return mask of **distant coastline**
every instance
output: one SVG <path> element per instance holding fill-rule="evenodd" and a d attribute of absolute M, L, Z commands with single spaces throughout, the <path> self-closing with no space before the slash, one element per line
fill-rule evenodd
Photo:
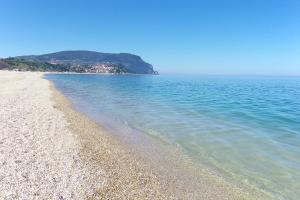
<path fill-rule="evenodd" d="M 95 52 L 91 51 L 63 51 L 59 52 L 41 55 L 19 56 L 0 59 L 0 69 L 22 71 L 30 71 L 53 72 L 64 72 L 87 73 L 115 74 L 152 74 L 157 76 L 158 72 L 154 70 L 151 64 L 145 62 L 138 56 L 130 54 L 124 53 L 116 54 Z"/>

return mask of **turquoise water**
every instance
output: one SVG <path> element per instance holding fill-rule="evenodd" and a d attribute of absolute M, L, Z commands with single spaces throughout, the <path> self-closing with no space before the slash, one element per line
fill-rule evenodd
<path fill-rule="evenodd" d="M 269 77 L 189 76 L 178 76 L 164 75 L 156 76 L 124 75 L 120 76 L 108 75 L 76 75 L 50 74 L 45 77 L 54 82 L 57 88 L 73 102 L 76 109 L 98 119 L 105 119 L 157 137 L 181 149 L 192 158 L 213 167 L 231 179 L 250 187 L 258 189 L 273 195 L 278 199 L 300 200 L 300 77 Z"/>

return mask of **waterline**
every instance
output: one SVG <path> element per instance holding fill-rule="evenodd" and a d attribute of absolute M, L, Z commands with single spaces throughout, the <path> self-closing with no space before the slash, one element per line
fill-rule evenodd
<path fill-rule="evenodd" d="M 149 134 L 154 135 L 169 143 L 181 148 L 192 158 L 213 166 L 231 178 L 248 186 L 261 189 L 266 192 L 274 195 L 279 199 L 297 199 L 300 195 L 297 189 L 300 183 L 300 160 L 299 156 L 300 150 L 299 118 L 300 114 L 300 79 L 296 78 L 268 77 L 209 77 L 193 76 L 189 77 L 171 76 L 111 76 L 89 75 L 47 75 L 63 93 L 71 99 L 77 109 L 101 121 L 106 118 L 111 122 L 116 121 L 123 126 Z"/>

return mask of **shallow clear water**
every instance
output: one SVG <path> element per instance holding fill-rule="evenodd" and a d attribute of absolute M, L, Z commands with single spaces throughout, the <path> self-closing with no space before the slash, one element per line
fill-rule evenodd
<path fill-rule="evenodd" d="M 76 109 L 98 119 L 109 119 L 109 120 L 155 136 L 180 148 L 194 159 L 213 167 L 231 179 L 248 186 L 262 190 L 275 196 L 279 199 L 287 199 L 296 200 L 300 199 L 300 77 L 260 77 L 198 76 L 180 76 L 162 75 L 158 76 L 124 75 L 120 76 L 108 75 L 91 75 L 47 74 L 46 78 L 53 81 L 58 89 L 71 99 Z"/>

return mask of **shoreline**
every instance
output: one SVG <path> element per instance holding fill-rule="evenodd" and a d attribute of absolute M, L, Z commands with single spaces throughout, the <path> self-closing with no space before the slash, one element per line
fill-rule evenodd
<path fill-rule="evenodd" d="M 134 145 L 123 143 L 119 138 L 112 134 L 102 126 L 83 114 L 78 112 L 73 109 L 72 104 L 61 92 L 56 89 L 53 83 L 42 77 L 46 73 L 32 72 L 0 72 L 0 74 L 9 74 L 15 78 L 9 81 L 14 82 L 24 77 L 34 77 L 36 82 L 34 86 L 42 83 L 43 87 L 38 88 L 36 99 L 40 98 L 39 93 L 43 90 L 46 96 L 46 101 L 38 103 L 51 104 L 53 113 L 60 113 L 62 118 L 56 119 L 52 119 L 50 115 L 48 120 L 53 120 L 53 123 L 61 123 L 62 125 L 60 134 L 69 134 L 68 139 L 58 141 L 63 145 L 70 140 L 75 141 L 71 149 L 66 150 L 71 152 L 76 151 L 77 161 L 82 168 L 88 172 L 80 176 L 83 181 L 83 188 L 77 188 L 77 190 L 87 190 L 92 192 L 81 194 L 82 197 L 89 199 L 212 199 L 216 200 L 253 199 L 266 199 L 261 197 L 253 195 L 236 187 L 204 169 L 196 168 L 190 160 L 178 152 L 174 152 L 165 145 L 157 143 L 155 139 L 147 136 L 148 154 L 140 149 L 145 143 L 134 144 Z M 65 152 L 59 149 L 54 149 L 65 159 L 69 159 Z M 81 172 L 72 171 L 73 164 L 71 168 L 64 173 L 68 173 L 72 172 L 76 175 Z M 29 84 L 24 88 L 24 94 L 26 94 L 28 88 L 33 86 Z M 47 194 L 53 199 L 57 199 L 61 198 L 51 194 Z M 62 176 L 63 171 L 56 171 L 58 177 Z M 2 186 L 0 183 L 0 198 L 3 192 Z M 54 187 L 52 191 L 42 191 L 46 193 L 56 192 Z M 46 105 L 44 112 L 48 112 L 50 108 Z M 41 122 L 35 120 L 34 125 L 40 125 Z M 51 146 L 44 151 L 54 151 Z M 37 141 L 43 145 L 48 142 L 47 141 Z M 53 143 L 57 142 L 57 138 L 52 137 Z M 71 188 L 60 188 L 65 192 Z M 38 119 L 42 113 L 35 113 Z M 79 181 L 75 176 L 74 184 Z M 47 126 L 48 121 L 44 121 L 44 126 Z M 18 105 L 22 108 L 23 101 Z M 0 82 L 4 81 L 0 75 Z M 53 161 L 53 165 L 60 164 Z M 25 182 L 21 187 L 27 186 Z M 50 173 L 48 178 L 53 178 Z M 14 109 L 13 104 L 10 109 Z M 47 169 L 43 171 L 48 173 Z M 154 156 L 151 154 L 159 154 Z M 36 189 L 40 189 L 38 185 Z M 9 93 L 9 86 L 7 90 Z M 10 180 L 13 182 L 17 180 Z"/>
<path fill-rule="evenodd" d="M 124 151 L 129 151 L 129 156 L 146 165 L 148 169 L 147 170 L 153 171 L 161 186 L 165 192 L 165 199 L 171 199 L 235 199 L 268 199 L 267 197 L 256 194 L 254 191 L 245 191 L 219 176 L 219 174 L 208 170 L 205 166 L 201 166 L 202 168 L 188 157 L 178 149 L 151 135 L 140 135 L 134 134 L 133 138 L 128 137 L 125 142 L 120 134 L 116 134 L 107 129 L 97 122 L 79 111 L 74 110 L 71 102 L 55 87 L 53 82 L 51 88 L 55 92 L 55 96 L 60 96 L 61 100 L 67 103 L 62 106 L 63 111 L 69 110 L 74 114 L 86 119 L 88 124 L 97 126 L 96 134 L 103 133 L 105 137 L 108 137 L 118 143 L 121 147 L 127 149 Z M 200 186 L 202 188 L 196 188 Z"/>
<path fill-rule="evenodd" d="M 148 167 L 134 159 L 128 151 L 114 138 L 105 131 L 101 126 L 82 114 L 74 110 L 70 101 L 57 90 L 52 82 L 49 88 L 52 93 L 52 99 L 56 104 L 57 108 L 63 112 L 68 121 L 70 130 L 76 134 L 81 142 L 81 150 L 85 158 L 90 162 L 103 167 L 108 176 L 108 182 L 107 186 L 98 190 L 97 193 L 101 199 L 167 199 L 169 198 L 162 194 L 161 188 L 157 178 Z M 132 192 L 128 191 L 130 189 Z"/>

